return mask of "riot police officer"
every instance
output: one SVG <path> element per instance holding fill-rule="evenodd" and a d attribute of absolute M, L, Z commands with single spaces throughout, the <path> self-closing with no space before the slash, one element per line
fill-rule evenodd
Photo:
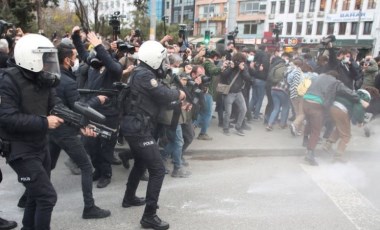
<path fill-rule="evenodd" d="M 144 228 L 163 229 L 169 229 L 169 224 L 159 218 L 156 214 L 158 199 L 165 174 L 165 169 L 154 134 L 156 127 L 156 118 L 159 112 L 160 106 L 165 106 L 174 101 L 183 101 L 186 97 L 183 91 L 169 88 L 160 83 L 159 79 L 165 77 L 168 65 L 167 55 L 167 51 L 159 42 L 153 41 L 148 41 L 143 43 L 139 50 L 139 57 L 140 63 L 131 75 L 128 82 L 130 90 L 129 100 L 125 100 L 124 108 L 125 112 L 122 121 L 121 131 L 128 142 L 134 156 L 134 165 L 129 176 L 123 202 L 123 207 L 138 206 L 147 203 L 140 223 Z M 144 173 L 145 165 L 149 173 L 149 178 L 146 195 L 146 199 L 136 197 L 136 192 L 141 176 Z"/>
<path fill-rule="evenodd" d="M 17 43 L 14 50 L 15 67 L 6 69 L 4 74 L 0 75 L 0 137 L 3 142 L 3 151 L 9 164 L 17 174 L 19 182 L 26 186 L 27 202 L 22 223 L 24 229 L 33 229 L 46 230 L 50 228 L 51 215 L 57 200 L 57 194 L 50 180 L 50 157 L 48 149 L 47 131 L 58 127 L 64 120 L 52 115 L 48 115 L 49 111 L 58 100 L 53 89 L 59 82 L 59 68 L 56 50 L 52 43 L 46 37 L 36 34 L 28 34 L 20 39 Z"/>

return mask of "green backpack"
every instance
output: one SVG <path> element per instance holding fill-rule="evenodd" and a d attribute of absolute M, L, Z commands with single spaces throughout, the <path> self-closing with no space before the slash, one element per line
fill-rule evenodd
<path fill-rule="evenodd" d="M 268 74 L 268 79 L 272 86 L 276 85 L 277 84 L 281 81 L 284 80 L 285 75 L 286 77 L 287 67 L 285 63 L 280 63 L 278 64 L 272 68 L 270 70 Z"/>

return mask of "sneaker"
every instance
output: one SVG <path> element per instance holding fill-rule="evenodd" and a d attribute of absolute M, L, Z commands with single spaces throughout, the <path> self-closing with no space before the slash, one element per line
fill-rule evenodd
<path fill-rule="evenodd" d="M 173 172 L 172 172 L 171 176 L 177 178 L 186 178 L 190 176 L 191 174 L 190 172 L 185 170 L 181 167 L 182 168 L 174 168 Z"/>
<path fill-rule="evenodd" d="M 228 129 L 224 129 L 223 132 L 223 134 L 229 136 L 230 134 L 229 130 Z"/>
<path fill-rule="evenodd" d="M 267 127 L 266 125 L 266 130 L 269 131 L 273 131 L 273 127 L 269 125 Z"/>
<path fill-rule="evenodd" d="M 209 136 L 207 135 L 209 134 L 199 134 L 197 138 L 199 140 L 212 140 L 213 138 Z"/>
<path fill-rule="evenodd" d="M 145 198 L 141 197 L 143 198 L 137 197 L 136 196 L 132 199 L 130 199 L 124 198 L 122 203 L 122 207 L 125 208 L 131 207 L 134 206 L 141 206 L 146 204 L 146 202 Z"/>
<path fill-rule="evenodd" d="M 111 212 L 108 210 L 102 209 L 94 205 L 94 206 L 86 208 L 85 207 L 82 216 L 83 219 L 96 219 L 105 218 L 111 215 Z"/>
<path fill-rule="evenodd" d="M 10 221 L 0 218 L 0 228 L 1 230 L 5 229 L 3 230 L 8 229 L 12 229 L 17 227 L 17 223 L 14 221 Z"/>
<path fill-rule="evenodd" d="M 332 145 L 333 143 L 327 140 L 323 145 L 322 148 L 325 152 L 330 153 L 331 153 L 332 147 Z"/>
<path fill-rule="evenodd" d="M 333 157 L 333 163 L 342 163 L 344 164 L 348 162 L 348 161 L 344 156 L 342 153 L 338 153 L 338 152 L 334 154 Z"/>
<path fill-rule="evenodd" d="M 81 174 L 81 170 L 78 167 L 73 161 L 70 157 L 68 160 L 63 163 L 66 165 L 66 166 L 70 171 L 73 175 L 79 175 Z"/>
<path fill-rule="evenodd" d="M 297 135 L 297 131 L 295 126 L 292 122 L 290 125 L 290 131 L 293 136 L 296 136 Z"/>
<path fill-rule="evenodd" d="M 241 128 L 243 130 L 248 130 L 249 131 L 253 129 L 249 126 L 250 125 L 245 124 L 243 124 Z"/>
<path fill-rule="evenodd" d="M 239 130 L 237 127 L 235 133 L 240 136 L 245 136 L 245 132 L 244 134 L 243 129 L 240 128 Z"/>
<path fill-rule="evenodd" d="M 97 184 L 97 188 L 103 188 L 107 187 L 110 183 L 111 182 L 111 178 L 105 177 L 100 177 L 98 182 Z"/>

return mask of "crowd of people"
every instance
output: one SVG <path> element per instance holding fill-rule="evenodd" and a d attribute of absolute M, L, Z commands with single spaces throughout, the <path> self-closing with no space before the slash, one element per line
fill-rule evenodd
<path fill-rule="evenodd" d="M 330 42 L 316 58 L 310 54 L 286 53 L 278 49 L 270 53 L 264 45 L 255 49 L 247 47 L 238 48 L 230 41 L 224 51 L 210 50 L 203 42 L 193 45 L 176 42 L 168 35 L 158 41 L 143 41 L 139 32 L 116 41 L 91 32 L 82 31 L 77 25 L 66 37 L 50 39 L 38 34 L 24 34 L 20 29 L 16 34 L 0 40 L 0 132 L 2 155 L 17 174 L 19 181 L 25 186 L 25 192 L 17 204 L 25 209 L 22 224 L 24 229 L 50 229 L 50 218 L 58 196 L 50 180 L 50 172 L 55 168 L 61 149 L 68 154 L 71 162 L 65 162 L 75 174 L 80 174 L 84 205 L 82 216 L 85 220 L 110 217 L 111 212 L 96 206 L 92 193 L 94 180 L 98 188 L 106 188 L 112 181 L 112 164 L 121 164 L 130 169 L 129 159 L 134 161 L 128 180 L 121 207 L 146 206 L 140 223 L 143 227 L 157 229 L 169 229 L 169 224 L 159 218 L 156 213 L 160 191 L 165 175 L 169 174 L 176 179 L 192 176 L 183 155 L 195 137 L 201 141 L 213 141 L 208 130 L 215 110 L 219 126 L 226 136 L 233 134 L 244 136 L 246 131 L 254 132 L 250 126 L 252 122 L 262 121 L 267 132 L 273 132 L 275 126 L 289 130 L 292 136 L 303 136 L 303 143 L 307 150 L 305 160 L 312 165 L 318 165 L 314 152 L 324 126 L 324 150 L 332 153 L 335 161 L 343 162 L 347 160 L 344 153 L 351 136 L 351 124 L 363 124 L 366 111 L 377 115 L 380 84 L 380 57 L 365 56 L 362 60 L 357 60 L 357 49 L 335 49 Z M 116 131 L 108 139 L 97 134 L 92 126 L 85 124 L 79 129 L 57 115 L 50 114 L 51 109 L 59 105 L 74 111 L 76 102 L 86 103 L 104 116 L 103 125 Z M 146 197 L 137 197 L 136 193 L 140 180 L 148 180 Z M 18 224 L 0 218 L 0 229 L 13 229 Z M 128 141 L 129 148 L 115 156 L 115 145 Z M 79 89 L 88 89 L 91 93 L 81 94 Z M 267 99 L 266 109 L 262 108 L 265 95 Z M 336 142 L 337 148 L 332 150 Z"/>

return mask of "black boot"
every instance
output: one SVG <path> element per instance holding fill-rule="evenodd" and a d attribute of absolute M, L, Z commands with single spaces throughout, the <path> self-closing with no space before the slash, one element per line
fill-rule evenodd
<path fill-rule="evenodd" d="M 318 164 L 316 160 L 315 159 L 315 155 L 313 150 L 308 150 L 306 155 L 305 158 L 306 161 L 309 162 L 310 165 L 314 166 L 318 166 Z"/>
<path fill-rule="evenodd" d="M 150 206 L 146 206 L 144 212 L 143 216 L 140 222 L 143 228 L 150 228 L 158 230 L 164 230 L 169 229 L 169 225 L 167 222 L 163 221 L 156 215 L 156 211 L 157 207 Z"/>
<path fill-rule="evenodd" d="M 96 219 L 105 218 L 111 215 L 111 213 L 109 210 L 101 209 L 95 205 L 91 207 L 85 207 L 83 212 L 82 217 L 84 219 Z"/>
<path fill-rule="evenodd" d="M 134 196 L 133 198 L 127 198 L 126 196 L 123 198 L 122 207 L 127 208 L 133 206 L 138 206 L 145 205 L 146 201 L 145 203 L 145 198 L 143 197 L 138 197 Z"/>
<path fill-rule="evenodd" d="M 129 169 L 130 167 L 129 159 L 127 155 L 131 155 L 129 154 L 131 153 L 127 154 L 129 153 L 126 151 L 122 151 L 124 152 L 119 152 L 118 155 L 121 160 L 124 167 L 124 168 Z"/>
<path fill-rule="evenodd" d="M 12 229 L 17 227 L 17 223 L 14 221 L 10 221 L 0 218 L 0 230 L 7 230 Z"/>

